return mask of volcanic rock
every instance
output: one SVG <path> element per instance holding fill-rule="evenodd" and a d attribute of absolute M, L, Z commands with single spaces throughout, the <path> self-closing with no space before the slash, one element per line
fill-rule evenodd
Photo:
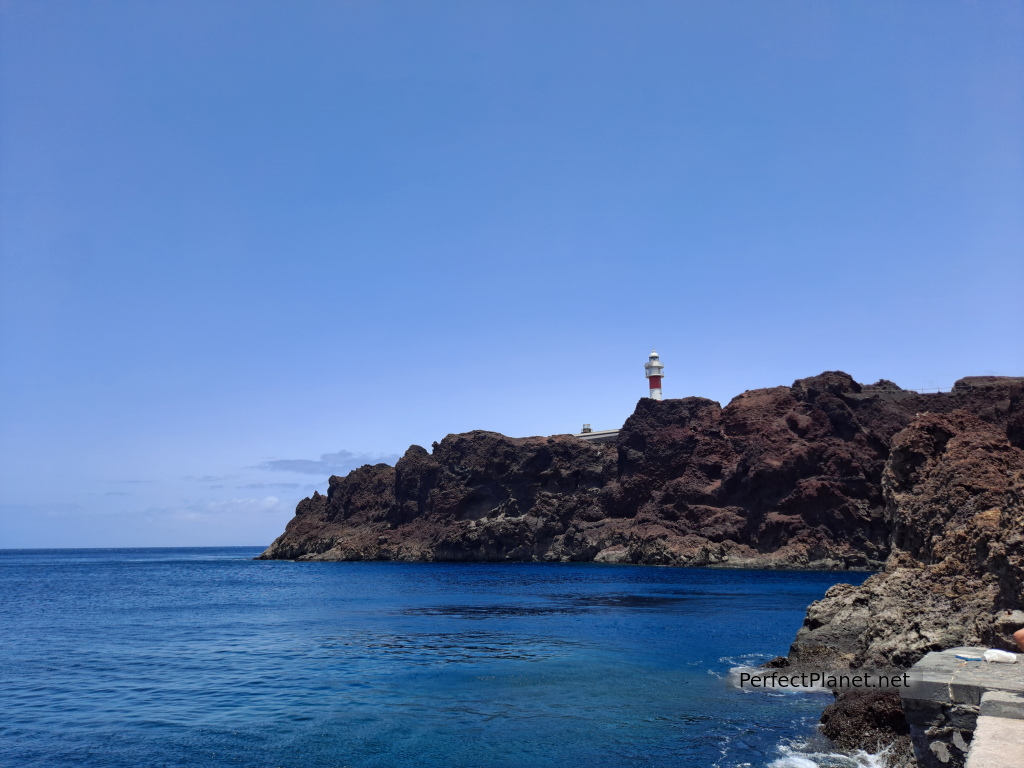
<path fill-rule="evenodd" d="M 1024 499 L 1024 452 L 1008 440 L 1009 429 L 1001 429 L 962 409 L 949 414 L 923 414 L 893 438 L 882 481 L 891 551 L 883 571 L 872 576 L 860 586 L 836 585 L 811 607 L 789 653 L 790 664 L 803 667 L 908 668 L 930 651 L 971 644 L 1017 651 L 1010 634 L 1024 625 Z M 870 691 L 841 692 L 823 716 L 823 732 L 843 748 L 876 751 L 880 745 L 888 746 L 888 765 L 911 764 L 911 735 L 897 707 L 898 694 Z"/>
<path fill-rule="evenodd" d="M 891 552 L 883 570 L 856 587 L 846 584 L 833 586 L 821 601 L 812 604 L 789 654 L 790 662 L 806 665 L 841 667 L 909 667 L 930 651 L 962 645 L 981 645 L 1016 650 L 1009 635 L 1018 626 L 1004 620 L 1008 613 L 1021 608 L 1024 595 L 1024 451 L 1010 444 L 1006 432 L 963 410 L 947 414 L 923 414 L 893 439 L 891 453 L 882 477 Z"/>
<path fill-rule="evenodd" d="M 852 690 L 841 693 L 835 702 L 827 707 L 821 717 L 821 732 L 839 748 L 850 751 L 861 750 L 874 754 L 885 751 L 889 765 L 900 766 L 913 763 L 913 752 L 908 725 L 904 717 L 899 694 L 891 691 L 879 692 L 864 690 Z"/>
<path fill-rule="evenodd" d="M 895 522 L 887 513 L 882 480 L 892 441 L 920 412 L 947 413 L 963 408 L 1010 441 L 1024 436 L 1023 380 L 988 378 L 961 379 L 950 393 L 921 395 L 884 381 L 864 387 L 843 372 L 828 372 L 781 387 L 744 392 L 723 408 L 714 401 L 696 397 L 658 401 L 642 398 L 613 443 L 588 443 L 571 436 L 512 438 L 484 430 L 447 436 L 430 451 L 413 445 L 395 465 L 366 465 L 342 477 L 331 477 L 326 497 L 317 493 L 301 502 L 285 531 L 260 557 L 267 559 L 460 561 L 586 561 L 691 566 L 878 569 L 889 555 Z"/>

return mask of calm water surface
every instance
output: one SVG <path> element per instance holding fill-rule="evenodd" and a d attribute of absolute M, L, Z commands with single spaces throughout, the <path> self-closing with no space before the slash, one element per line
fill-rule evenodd
<path fill-rule="evenodd" d="M 333 563 L 254 562 L 258 548 L 42 550 L 0 551 L 0 767 L 62 766 L 355 768 L 426 767 L 684 766 L 730 768 L 828 765 L 853 766 L 861 763 L 825 754 L 812 734 L 829 695 L 736 691 L 723 682 L 728 668 L 785 653 L 809 604 L 840 580 L 860 584 L 865 574 L 700 570 L 589 565 Z"/>

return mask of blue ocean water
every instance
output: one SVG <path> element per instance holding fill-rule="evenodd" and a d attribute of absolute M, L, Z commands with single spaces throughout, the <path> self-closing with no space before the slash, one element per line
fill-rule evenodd
<path fill-rule="evenodd" d="M 39 550 L 0 551 L 0 766 L 184 767 L 387 768 L 394 766 L 497 768 L 680 766 L 727 768 L 866 764 L 827 753 L 815 736 L 814 724 L 831 695 L 735 690 L 724 682 L 728 669 L 785 653 L 809 605 L 837 581 L 860 583 L 866 574 L 713 570 L 567 564 L 296 563 L 252 561 L 259 548 Z"/>

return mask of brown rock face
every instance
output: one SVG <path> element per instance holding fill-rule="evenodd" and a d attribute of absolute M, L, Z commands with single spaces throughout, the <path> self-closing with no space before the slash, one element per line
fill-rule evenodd
<path fill-rule="evenodd" d="M 1022 608 L 1024 587 L 1024 451 L 1010 444 L 1005 431 L 963 410 L 947 414 L 923 414 L 893 439 L 891 453 L 881 480 L 893 549 L 883 570 L 859 586 L 837 585 L 811 607 L 790 652 L 791 662 L 835 666 L 909 667 L 929 651 L 974 644 L 1013 649 L 1008 634 L 1013 628 L 1002 619 L 1009 610 Z"/>
<path fill-rule="evenodd" d="M 1024 415 L 1020 381 L 962 379 L 950 394 L 918 395 L 885 381 L 864 388 L 845 373 L 831 372 L 782 387 L 745 392 L 723 408 L 707 399 L 641 400 L 613 443 L 591 444 L 569 436 L 515 438 L 479 431 L 445 437 L 431 452 L 413 445 L 393 468 L 386 465 L 365 466 L 342 478 L 331 477 L 328 495 L 302 500 L 286 530 L 261 557 L 269 559 L 527 560 L 624 562 L 645 564 L 804 568 L 879 568 L 888 556 L 894 519 L 887 516 L 882 480 L 891 441 L 920 411 L 945 412 L 965 408 L 1006 436 Z"/>
<path fill-rule="evenodd" d="M 1024 451 L 1011 443 L 1014 409 L 1020 405 L 1017 399 L 1003 430 L 962 409 L 948 414 L 922 414 L 894 437 L 881 481 L 892 550 L 883 570 L 859 586 L 837 585 L 811 606 L 789 654 L 790 664 L 815 667 L 909 667 L 928 652 L 961 645 L 982 645 L 1014 649 L 1009 635 L 1023 624 L 1024 584 Z M 868 691 L 842 692 L 822 716 L 823 732 L 843 748 L 876 751 L 880 745 L 889 746 L 888 765 L 913 764 L 911 742 L 897 694 Z"/>
<path fill-rule="evenodd" d="M 842 749 L 853 751 L 860 749 L 874 754 L 888 747 L 888 765 L 901 766 L 912 762 L 913 755 L 908 726 L 904 717 L 899 693 L 893 692 L 854 691 L 844 692 L 835 702 L 827 707 L 821 718 L 821 732 Z"/>

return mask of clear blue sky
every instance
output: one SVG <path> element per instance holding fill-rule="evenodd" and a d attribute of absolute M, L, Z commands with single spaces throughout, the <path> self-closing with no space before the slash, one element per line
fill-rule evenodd
<path fill-rule="evenodd" d="M 907 387 L 947 386 L 964 374 L 1024 374 L 1024 2 L 519 1 L 79 2 L 5 1 L 0 11 L 0 547 L 266 544 L 284 528 L 297 500 L 352 466 L 477 427 L 519 436 L 619 426 L 646 390 L 642 366 L 653 345 L 666 362 L 665 396 L 704 395 L 724 402 L 740 392 L 839 368 L 867 383 L 885 377 Z"/>

